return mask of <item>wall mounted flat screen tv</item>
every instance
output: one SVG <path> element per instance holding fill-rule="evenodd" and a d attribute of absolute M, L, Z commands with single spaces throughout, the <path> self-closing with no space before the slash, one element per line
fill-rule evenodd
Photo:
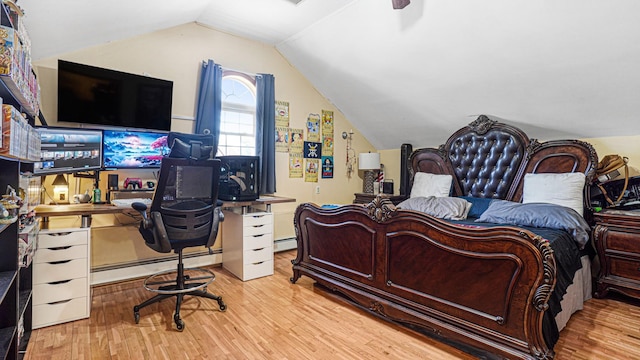
<path fill-rule="evenodd" d="M 167 139 L 168 133 L 145 131 L 119 130 L 103 130 L 103 168 L 108 169 L 145 168 L 159 168 L 163 157 L 169 153 L 169 149 L 167 145 Z"/>
<path fill-rule="evenodd" d="M 60 60 L 58 64 L 58 122 L 69 122 L 154 130 L 169 131 L 171 126 L 172 91 L 173 81 L 164 80 Z"/>
<path fill-rule="evenodd" d="M 40 134 L 41 144 L 41 154 L 40 161 L 34 163 L 34 174 L 72 173 L 80 171 L 100 169 L 102 166 L 102 130 L 92 129 L 67 128 L 49 127 L 36 127 L 36 131 Z"/>

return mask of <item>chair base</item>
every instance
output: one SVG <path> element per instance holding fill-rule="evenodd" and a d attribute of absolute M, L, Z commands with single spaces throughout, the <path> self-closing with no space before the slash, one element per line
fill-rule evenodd
<path fill-rule="evenodd" d="M 180 316 L 180 311 L 181 305 L 185 296 L 194 296 L 212 299 L 217 301 L 220 311 L 225 311 L 227 307 L 220 296 L 207 292 L 206 287 L 215 279 L 215 275 L 210 271 L 206 269 L 196 268 L 188 268 L 188 270 L 204 273 L 205 276 L 192 277 L 189 275 L 185 275 L 182 260 L 182 251 L 179 251 L 179 262 L 177 267 L 177 271 L 165 271 L 154 274 L 145 279 L 144 286 L 147 290 L 158 293 L 158 294 L 133 307 L 135 324 L 139 323 L 140 316 L 139 312 L 142 308 L 171 297 L 176 297 L 176 304 L 174 316 L 174 321 L 178 331 L 183 331 L 185 326 L 184 322 Z M 175 272 L 175 278 L 172 280 L 161 280 L 162 277 Z M 157 289 L 152 287 L 158 285 Z"/>

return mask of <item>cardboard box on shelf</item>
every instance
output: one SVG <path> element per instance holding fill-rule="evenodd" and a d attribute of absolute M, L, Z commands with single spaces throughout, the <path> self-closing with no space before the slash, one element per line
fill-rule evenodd
<path fill-rule="evenodd" d="M 31 127 L 21 113 L 11 105 L 3 104 L 2 107 L 2 148 L 0 148 L 0 154 L 3 155 L 26 159 L 27 157 L 28 132 Z"/>

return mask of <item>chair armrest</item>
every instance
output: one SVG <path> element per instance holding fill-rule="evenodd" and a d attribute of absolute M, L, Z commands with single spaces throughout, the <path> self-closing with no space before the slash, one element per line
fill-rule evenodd
<path fill-rule="evenodd" d="M 147 246 L 159 252 L 168 253 L 172 251 L 172 249 L 162 216 L 159 212 L 155 211 L 150 214 L 151 218 L 149 222 L 152 224 L 152 228 L 154 240 L 154 243 L 151 244 L 147 243 Z"/>
<path fill-rule="evenodd" d="M 149 218 L 146 211 L 147 209 L 147 205 L 143 203 L 139 202 L 135 202 L 131 204 L 131 205 L 133 209 L 139 212 L 142 217 L 142 224 L 141 224 L 144 229 L 149 229 L 153 227 L 153 223 L 152 222 Z"/>
<path fill-rule="evenodd" d="M 219 228 L 219 223 L 224 221 L 224 214 L 221 207 L 215 207 L 213 210 L 213 215 L 211 231 L 206 246 L 207 248 L 211 248 L 215 243 L 217 236 Z"/>

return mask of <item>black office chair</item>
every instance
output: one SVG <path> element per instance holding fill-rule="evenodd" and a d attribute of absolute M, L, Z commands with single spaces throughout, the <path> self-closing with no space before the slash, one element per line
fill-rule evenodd
<path fill-rule="evenodd" d="M 167 298 L 176 296 L 176 304 L 174 321 L 178 330 L 182 331 L 185 325 L 180 316 L 180 308 L 185 295 L 197 296 L 216 300 L 221 311 L 225 311 L 227 307 L 220 296 L 209 293 L 206 288 L 216 277 L 210 270 L 201 268 L 183 268 L 183 249 L 190 247 L 204 246 L 210 249 L 214 244 L 217 236 L 219 224 L 223 219 L 221 202 L 217 200 L 220 171 L 220 160 L 211 158 L 212 149 L 199 141 L 172 139 L 171 155 L 162 160 L 157 186 L 152 201 L 149 213 L 145 204 L 137 202 L 131 206 L 143 216 L 139 230 L 149 248 L 162 253 L 174 252 L 178 254 L 177 271 L 171 270 L 153 274 L 145 279 L 143 287 L 158 294 L 133 308 L 135 322 L 139 323 L 140 309 Z"/>

